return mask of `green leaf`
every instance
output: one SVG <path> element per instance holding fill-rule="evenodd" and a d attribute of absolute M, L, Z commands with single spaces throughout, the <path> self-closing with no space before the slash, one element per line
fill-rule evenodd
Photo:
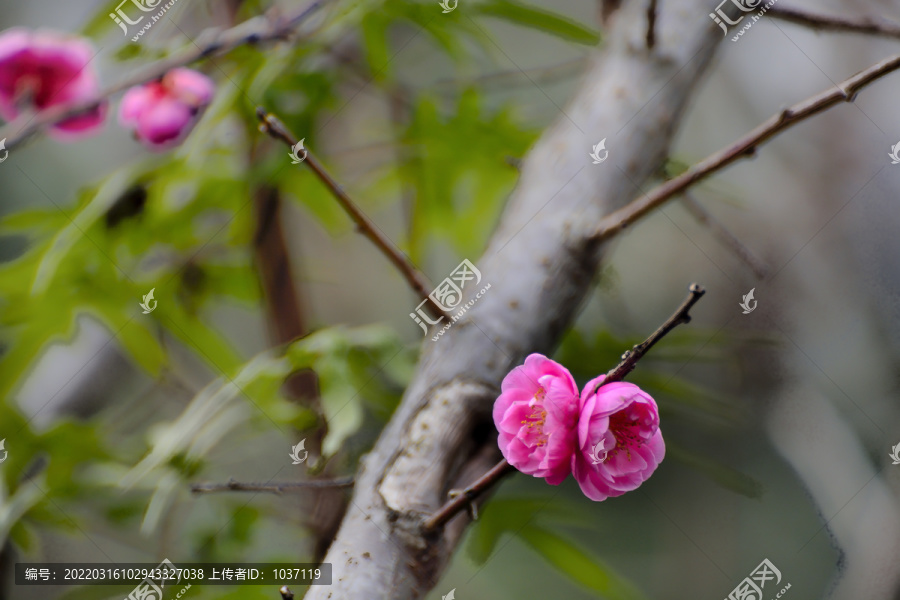
<path fill-rule="evenodd" d="M 482 99 L 476 89 L 469 89 L 460 96 L 458 103 L 447 116 L 442 115 L 437 102 L 430 98 L 423 98 L 416 106 L 412 121 L 404 136 L 404 158 L 399 170 L 402 180 L 416 190 L 410 235 L 410 256 L 414 262 L 420 262 L 425 255 L 427 243 L 442 238 L 449 240 L 461 255 L 475 255 L 481 251 L 518 176 L 507 159 L 521 157 L 536 137 L 537 131 L 524 128 L 516 122 L 509 110 L 484 111 Z"/>
<path fill-rule="evenodd" d="M 610 599 L 621 600 L 635 600 L 643 598 L 634 586 L 597 558 L 592 556 L 564 537 L 548 530 L 548 522 L 555 527 L 562 523 L 568 523 L 584 528 L 585 523 L 590 522 L 590 517 L 577 507 L 569 506 L 557 496 L 542 498 L 500 498 L 491 500 L 487 505 L 481 518 L 474 524 L 468 547 L 471 556 L 478 565 L 486 563 L 503 533 L 511 533 L 519 537 L 545 559 L 548 563 L 579 584 Z"/>
<path fill-rule="evenodd" d="M 314 370 L 318 378 L 322 410 L 328 424 L 328 432 L 323 442 L 323 456 L 330 456 L 337 452 L 347 438 L 357 432 L 363 422 L 364 414 L 363 407 L 373 395 L 380 415 L 389 415 L 390 410 L 386 410 L 385 387 L 372 383 L 389 373 L 397 374 L 400 370 L 389 371 L 388 366 L 391 362 L 409 360 L 408 356 L 402 354 L 402 346 L 392 329 L 383 326 L 375 325 L 350 329 L 342 327 L 334 327 L 320 330 L 290 345 L 286 354 L 295 370 L 310 368 Z M 396 405 L 399 390 L 392 404 Z"/>
<path fill-rule="evenodd" d="M 390 58 L 387 37 L 390 20 L 382 12 L 372 12 L 365 15 L 361 23 L 363 46 L 370 71 L 376 79 L 380 80 L 390 74 L 389 67 Z"/>
<path fill-rule="evenodd" d="M 746 474 L 705 456 L 688 450 L 667 440 L 666 449 L 667 456 L 681 462 L 705 475 L 718 484 L 727 489 L 747 497 L 756 499 L 761 498 L 765 491 L 764 487 L 761 482 Z"/>
<path fill-rule="evenodd" d="M 515 24 L 533 29 L 559 37 L 566 40 L 585 45 L 596 45 L 600 39 L 599 34 L 574 20 L 554 12 L 510 0 L 492 0 L 474 6 L 473 10 L 477 13 L 502 19 Z"/>
<path fill-rule="evenodd" d="M 541 528 L 529 525 L 520 531 L 520 537 L 550 564 L 576 582 L 588 589 L 612 600 L 637 600 L 645 598 L 629 581 L 621 577 L 600 559 L 592 556 L 567 539 Z"/>

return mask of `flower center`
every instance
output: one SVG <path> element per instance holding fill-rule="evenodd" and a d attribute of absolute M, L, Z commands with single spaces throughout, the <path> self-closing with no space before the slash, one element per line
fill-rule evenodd
<path fill-rule="evenodd" d="M 614 435 L 616 442 L 615 448 L 610 451 L 608 455 L 613 456 L 618 454 L 620 450 L 625 452 L 627 460 L 631 462 L 631 450 L 635 450 L 644 444 L 646 440 L 642 435 L 640 418 L 636 411 L 632 410 L 630 411 L 621 411 L 615 414 L 610 417 L 610 430 Z"/>
<path fill-rule="evenodd" d="M 543 387 L 539 387 L 537 391 L 529 402 L 530 412 L 526 415 L 526 419 L 521 421 L 526 434 L 526 438 L 532 441 L 535 446 L 540 447 L 546 445 L 548 437 L 543 430 L 544 424 L 547 416 L 547 412 L 543 405 L 543 401 L 546 396 L 546 391 Z"/>

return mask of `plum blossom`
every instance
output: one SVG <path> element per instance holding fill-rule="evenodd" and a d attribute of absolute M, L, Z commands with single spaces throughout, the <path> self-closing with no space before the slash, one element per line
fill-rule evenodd
<path fill-rule="evenodd" d="M 546 479 L 551 485 L 559 485 L 571 473 L 572 457 L 576 450 L 576 426 L 578 419 L 578 388 L 569 371 L 558 363 L 539 354 L 532 354 L 526 358 L 524 365 L 516 367 L 503 379 L 500 395 L 494 404 L 493 419 L 499 433 L 499 446 L 503 455 L 509 463 L 521 472 Z"/>
<path fill-rule="evenodd" d="M 604 375 L 591 380 L 585 387 L 580 398 L 577 429 L 578 449 L 572 457 L 572 472 L 583 493 L 593 500 L 600 501 L 634 490 L 650 477 L 665 456 L 665 446 L 659 426 L 659 416 L 656 402 L 636 385 L 618 381 L 603 386 Z M 607 457 L 599 463 L 596 456 L 603 457 L 603 452 Z"/>
<path fill-rule="evenodd" d="M 18 27 L 0 33 L 0 117 L 8 121 L 15 119 L 23 109 L 29 106 L 39 111 L 59 105 L 76 104 L 97 98 L 99 91 L 99 80 L 90 63 L 94 55 L 91 45 L 82 38 L 47 30 L 34 31 Z M 102 125 L 106 111 L 106 102 L 101 102 L 89 111 L 59 122 L 52 126 L 51 131 L 58 138 L 69 139 L 92 132 Z"/>
<path fill-rule="evenodd" d="M 129 89 L 124 96 L 120 107 L 119 122 L 125 127 L 133 129 L 136 138 L 146 146 L 154 150 L 163 150 L 179 144 L 191 131 L 205 109 L 212 100 L 215 89 L 213 81 L 204 74 L 185 68 L 175 68 L 164 75 L 161 79 Z"/>

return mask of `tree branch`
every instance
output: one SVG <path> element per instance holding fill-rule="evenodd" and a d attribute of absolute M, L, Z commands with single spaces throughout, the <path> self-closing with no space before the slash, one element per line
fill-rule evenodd
<path fill-rule="evenodd" d="M 450 318 L 429 296 L 430 284 L 424 276 L 377 226 L 368 218 L 315 157 L 308 148 L 303 148 L 307 154 L 303 162 L 312 170 L 332 193 L 342 208 L 347 213 L 357 226 L 357 230 L 375 244 L 375 245 L 401 273 L 417 296 L 427 300 L 426 304 L 433 316 Z M 257 116 L 261 122 L 260 129 L 274 138 L 283 142 L 290 147 L 295 146 L 299 141 L 276 116 L 267 112 L 263 107 L 257 107 Z"/>
<path fill-rule="evenodd" d="M 767 10 L 767 14 L 786 21 L 810 27 L 817 30 L 865 34 L 895 38 L 900 38 L 900 24 L 888 20 L 875 17 L 869 17 L 855 18 L 817 14 L 794 8 L 776 5 Z"/>
<path fill-rule="evenodd" d="M 682 193 L 690 187 L 738 160 L 752 155 L 757 147 L 775 135 L 841 102 L 852 102 L 859 91 L 867 85 L 900 68 L 900 55 L 895 55 L 876 64 L 833 87 L 781 111 L 731 145 L 712 154 L 683 173 L 659 185 L 646 194 L 600 220 L 593 237 L 598 242 L 607 241 L 674 196 Z"/>
<path fill-rule="evenodd" d="M 705 290 L 697 284 L 692 284 L 689 288 L 690 295 L 674 313 L 648 338 L 625 353 L 621 362 L 607 374 L 602 384 L 597 386 L 592 392 L 593 393 L 603 385 L 623 380 L 634 368 L 636 364 L 652 346 L 679 325 L 688 323 L 691 319 L 689 312 L 695 303 L 705 294 Z M 473 506 L 472 502 L 498 482 L 507 474 L 517 470 L 504 459 L 475 482 L 461 491 L 451 491 L 452 498 L 423 523 L 423 530 L 427 532 L 441 527 L 457 514 L 468 507 Z"/>
<path fill-rule="evenodd" d="M 192 484 L 191 489 L 192 493 L 208 493 L 228 491 L 244 491 L 267 492 L 280 494 L 287 490 L 298 489 L 321 488 L 352 487 L 354 483 L 353 476 L 330 480 L 316 480 L 285 482 L 269 482 L 265 483 L 253 482 L 239 482 L 232 479 L 225 483 Z"/>
<path fill-rule="evenodd" d="M 314 0 L 302 9 L 286 16 L 261 16 L 250 19 L 234 27 L 224 30 L 207 30 L 200 34 L 197 41 L 191 43 L 181 52 L 156 62 L 104 89 L 94 98 L 86 101 L 58 106 L 42 111 L 38 115 L 28 114 L 7 125 L 0 134 L 0 139 L 6 138 L 6 147 L 9 151 L 34 134 L 56 123 L 92 110 L 109 97 L 126 89 L 158 79 L 173 68 L 185 66 L 201 59 L 224 54 L 240 46 L 274 40 L 285 39 L 331 0 Z"/>

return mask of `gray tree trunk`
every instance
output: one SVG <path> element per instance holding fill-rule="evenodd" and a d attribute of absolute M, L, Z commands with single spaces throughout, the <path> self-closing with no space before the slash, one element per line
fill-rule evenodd
<path fill-rule="evenodd" d="M 581 89 L 526 157 L 519 182 L 483 257 L 474 262 L 484 276 L 476 291 L 490 283 L 489 291 L 435 343 L 426 337 L 419 367 L 396 413 L 360 467 L 350 507 L 325 560 L 335 565 L 333 585 L 310 587 L 307 600 L 412 599 L 422 597 L 438 580 L 469 518 L 459 515 L 441 534 L 421 535 L 420 521 L 444 502 L 448 489 L 470 481 L 498 458 L 494 432 L 478 448 L 472 434 L 478 426 L 490 422 L 490 411 L 502 378 L 530 352 L 551 353 L 590 289 L 605 248 L 587 240 L 598 219 L 638 196 L 642 185 L 661 169 L 686 104 L 723 35 L 709 17 L 710 0 L 660 0 L 655 22 L 655 46 L 648 49 L 649 0 L 626 0 L 607 24 L 607 38 L 592 60 Z M 595 166 L 588 153 L 604 137 L 609 159 Z"/>

